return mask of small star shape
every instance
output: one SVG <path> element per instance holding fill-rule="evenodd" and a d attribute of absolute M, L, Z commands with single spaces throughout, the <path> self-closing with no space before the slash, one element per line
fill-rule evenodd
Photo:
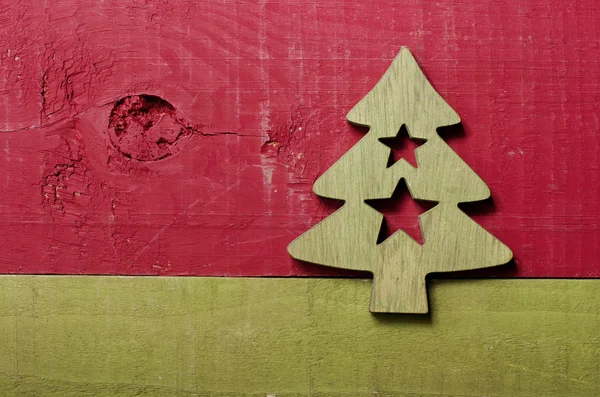
<path fill-rule="evenodd" d="M 390 155 L 387 166 L 388 168 L 398 161 L 403 158 L 416 169 L 417 165 L 416 158 L 414 153 L 415 149 L 425 143 L 426 139 L 411 138 L 406 128 L 403 124 L 395 137 L 385 138 L 380 138 L 379 141 L 383 144 L 390 148 Z"/>

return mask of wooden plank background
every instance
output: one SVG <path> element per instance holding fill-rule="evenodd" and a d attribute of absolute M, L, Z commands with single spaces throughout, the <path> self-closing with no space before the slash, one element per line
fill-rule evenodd
<path fill-rule="evenodd" d="M 600 272 L 598 103 L 600 99 L 600 15 L 597 1 L 368 1 L 278 0 L 199 2 L 178 0 L 72 1 L 0 0 L 0 242 L 0 272 L 18 276 L 0 276 L 0 396 L 41 396 L 120 395 L 227 396 L 599 396 L 599 283 L 595 280 L 555 280 L 536 277 L 599 277 Z M 112 275 L 272 276 L 351 275 L 291 260 L 285 249 L 290 241 L 339 207 L 311 193 L 313 181 L 365 133 L 345 123 L 345 115 L 377 82 L 401 47 L 408 46 L 433 85 L 463 119 L 463 132 L 445 137 L 450 145 L 489 185 L 494 200 L 464 210 L 513 250 L 516 262 L 502 270 L 482 274 L 529 277 L 533 279 L 447 280 L 430 282 L 431 316 L 373 316 L 367 311 L 371 282 L 362 279 L 34 276 L 25 274 Z M 386 218 L 391 225 L 416 235 L 418 206 L 408 199 Z"/>
<path fill-rule="evenodd" d="M 328 270 L 291 260 L 284 248 L 292 239 L 333 211 L 334 207 L 310 193 L 314 180 L 363 135 L 344 121 L 345 114 L 376 83 L 402 45 L 408 46 L 437 90 L 463 119 L 464 134 L 449 138 L 449 144 L 490 186 L 494 201 L 468 210 L 476 220 L 514 250 L 516 266 L 500 274 L 533 277 L 600 277 L 599 186 L 598 105 L 600 97 L 598 4 L 595 0 L 561 1 L 342 1 L 261 0 L 256 2 L 128 1 L 0 1 L 0 191 L 0 240 L 5 248 L 0 255 L 1 273 L 318 276 Z M 129 95 L 156 95 L 163 100 L 148 101 L 147 109 L 157 123 L 145 134 L 130 116 L 114 121 L 110 112 L 125 112 Z M 411 233 L 417 233 L 417 209 L 409 206 L 389 218 Z M 120 143 L 115 143 L 115 124 L 129 122 Z"/>
<path fill-rule="evenodd" d="M 448 280 L 431 283 L 432 315 L 372 315 L 367 311 L 371 282 L 357 279 L 271 278 L 223 278 L 0 276 L 0 395 L 5 396 L 115 396 L 318 396 L 327 397 L 356 396 L 467 396 L 556 397 L 599 396 L 600 341 L 598 332 L 600 313 L 600 284 L 594 280 Z"/>

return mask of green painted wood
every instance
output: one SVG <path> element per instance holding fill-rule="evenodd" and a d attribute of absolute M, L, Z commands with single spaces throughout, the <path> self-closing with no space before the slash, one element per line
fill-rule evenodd
<path fill-rule="evenodd" d="M 370 281 L 347 279 L 252 279 L 202 278 L 2 276 L 0 280 L 0 396 L 79 396 L 83 395 L 208 396 L 596 396 L 600 395 L 600 280 L 447 280 L 430 282 L 432 315 L 373 315 L 367 310 L 370 292 Z"/>

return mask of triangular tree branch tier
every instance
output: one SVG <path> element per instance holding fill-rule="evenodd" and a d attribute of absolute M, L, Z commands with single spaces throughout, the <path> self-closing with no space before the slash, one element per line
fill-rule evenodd
<path fill-rule="evenodd" d="M 292 242 L 288 248 L 289 253 L 297 259 L 326 266 L 372 272 L 374 276 L 370 307 L 371 312 L 428 313 L 425 276 L 430 273 L 476 269 L 500 265 L 512 260 L 512 251 L 459 209 L 458 203 L 486 200 L 491 195 L 488 187 L 479 177 L 437 134 L 437 128 L 460 123 L 460 118 L 432 87 L 407 48 L 402 48 L 380 81 L 346 116 L 350 123 L 369 127 L 369 132 L 316 181 L 313 190 L 319 196 L 344 200 L 344 206 Z M 422 214 L 419 219 L 423 237 L 422 246 L 400 229 L 378 245 L 378 237 L 384 216 L 364 201 L 390 198 L 401 179 L 405 181 L 413 199 L 439 202 L 436 206 Z M 390 148 L 382 143 L 381 139 L 396 137 L 403 126 L 411 137 L 425 143 L 415 149 L 416 167 L 402 158 L 389 166 Z"/>

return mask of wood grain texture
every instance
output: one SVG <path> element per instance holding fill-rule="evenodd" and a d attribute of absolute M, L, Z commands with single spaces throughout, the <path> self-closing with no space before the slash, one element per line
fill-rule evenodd
<path fill-rule="evenodd" d="M 370 312 L 395 313 L 428 313 L 425 277 L 432 272 L 447 272 L 497 266 L 508 262 L 513 258 L 510 249 L 476 223 L 458 207 L 459 203 L 484 200 L 490 197 L 489 188 L 438 135 L 437 128 L 459 124 L 460 118 L 435 91 L 422 72 L 410 51 L 403 47 L 379 82 L 347 115 L 348 121 L 369 128 L 368 133 L 316 181 L 313 190 L 318 195 L 344 201 L 344 205 L 336 212 L 294 240 L 288 247 L 288 251 L 294 258 L 325 266 L 371 272 L 374 278 L 370 306 Z M 391 198 L 403 179 L 413 199 L 435 202 L 435 206 L 418 217 L 424 239 L 422 245 L 400 229 L 381 241 L 377 241 L 385 225 L 384 215 L 369 204 L 369 200 Z M 427 141 L 413 152 L 417 163 L 414 167 L 402 158 L 390 165 L 391 148 L 382 140 L 396 137 L 404 127 L 410 137 Z"/>
<path fill-rule="evenodd" d="M 254 2 L 132 1 L 0 0 L 0 240 L 5 248 L 0 255 L 0 273 L 23 273 L 296 276 L 343 273 L 291 260 L 285 249 L 294 238 L 332 213 L 334 209 L 310 192 L 316 179 L 364 136 L 362 131 L 345 123 L 344 117 L 380 78 L 402 45 L 410 47 L 427 77 L 463 121 L 464 133 L 447 140 L 448 145 L 484 180 L 493 193 L 494 203 L 464 209 L 474 220 L 514 251 L 516 270 L 500 274 L 533 277 L 600 277 L 600 155 L 598 107 L 600 100 L 600 10 L 597 0 L 547 1 L 341 1 L 262 0 Z M 417 208 L 391 215 L 409 233 L 418 232 Z M 135 114 L 134 104 L 147 104 L 145 115 Z"/>
<path fill-rule="evenodd" d="M 365 310 L 369 300 L 370 281 L 357 279 L 155 278 L 5 276 L 0 279 L 0 396 L 78 396 L 82 395 L 219 396 L 435 396 L 558 397 L 598 396 L 600 389 L 598 320 L 600 313 L 600 283 L 593 280 L 451 280 L 431 282 L 432 315 L 374 315 Z"/>

